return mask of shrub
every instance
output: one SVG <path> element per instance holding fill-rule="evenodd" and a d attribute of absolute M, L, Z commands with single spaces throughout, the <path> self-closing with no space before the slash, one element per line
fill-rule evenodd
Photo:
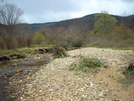
<path fill-rule="evenodd" d="M 70 44 L 72 40 L 72 36 L 70 35 L 66 35 L 66 37 L 68 45 L 70 45 Z"/>
<path fill-rule="evenodd" d="M 84 58 L 80 64 L 78 64 L 74 63 L 70 65 L 70 70 L 81 70 L 85 72 L 87 72 L 94 71 L 96 68 L 101 66 L 102 64 L 101 65 L 100 61 L 92 59 L 93 58 Z"/>
<path fill-rule="evenodd" d="M 77 40 L 72 41 L 72 45 L 71 43 L 72 47 L 82 47 L 83 41 L 86 39 L 82 38 L 78 38 Z"/>
<path fill-rule="evenodd" d="M 128 67 L 123 73 L 124 74 L 126 78 L 122 80 L 118 81 L 124 84 L 128 84 L 126 85 L 134 83 L 134 63 L 130 63 Z"/>
<path fill-rule="evenodd" d="M 60 46 L 67 50 L 68 46 L 68 43 L 64 42 L 62 42 L 61 41 Z"/>
<path fill-rule="evenodd" d="M 45 42 L 45 37 L 41 34 L 37 32 L 36 33 L 34 36 L 33 41 L 35 44 L 41 45 L 42 42 Z"/>
<path fill-rule="evenodd" d="M 134 63 L 130 63 L 128 67 L 124 72 L 124 74 L 129 75 L 133 75 L 134 77 Z"/>

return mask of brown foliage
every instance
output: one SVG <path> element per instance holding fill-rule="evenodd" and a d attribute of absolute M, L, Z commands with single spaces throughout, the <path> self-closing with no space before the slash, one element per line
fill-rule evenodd
<path fill-rule="evenodd" d="M 119 37 L 126 40 L 127 39 L 130 37 L 131 37 L 130 31 L 128 27 L 127 28 L 124 24 L 120 24 L 119 26 L 114 29 L 113 34 L 114 34 Z"/>
<path fill-rule="evenodd" d="M 32 38 L 26 38 L 26 46 L 30 47 L 32 43 Z"/>
<path fill-rule="evenodd" d="M 57 46 L 55 46 L 53 47 L 54 53 L 53 55 L 56 56 L 66 56 L 66 51 L 63 47 Z"/>

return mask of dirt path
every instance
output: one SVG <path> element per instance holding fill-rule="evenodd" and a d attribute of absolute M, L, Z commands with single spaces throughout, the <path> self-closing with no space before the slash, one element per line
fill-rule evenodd
<path fill-rule="evenodd" d="M 122 79 L 123 75 L 121 74 L 121 70 L 128 66 L 129 62 L 134 60 L 134 51 L 126 51 L 106 49 L 90 48 L 83 48 L 81 49 L 80 49 L 68 51 L 68 57 L 63 59 L 59 58 L 60 59 L 55 59 L 51 62 L 45 66 L 42 66 L 42 67 L 39 71 L 32 75 L 27 75 L 23 78 L 19 79 L 15 79 L 11 85 L 11 86 L 16 86 L 16 93 L 15 91 L 12 96 L 18 96 L 19 94 L 18 101 L 72 101 L 134 101 L 134 85 L 130 85 L 130 86 L 125 88 L 121 83 L 117 82 L 117 80 Z M 69 68 L 70 64 L 79 62 L 80 58 L 81 57 L 96 58 L 100 60 L 106 66 L 108 66 L 108 68 L 103 68 L 101 67 L 99 72 L 95 75 L 94 73 L 84 73 L 80 71 L 69 71 Z M 74 75 L 79 72 L 82 74 L 78 75 Z M 18 87 L 15 85 L 19 85 L 19 87 Z"/>

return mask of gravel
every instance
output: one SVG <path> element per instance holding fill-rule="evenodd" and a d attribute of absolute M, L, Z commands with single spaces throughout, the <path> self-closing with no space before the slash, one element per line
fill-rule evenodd
<path fill-rule="evenodd" d="M 80 61 L 81 57 L 91 58 L 98 59 L 106 66 L 113 69 L 114 70 L 121 68 L 126 68 L 130 62 L 134 60 L 134 51 L 128 50 L 127 51 L 121 50 L 102 49 L 100 48 L 83 48 L 81 49 L 73 50 L 66 52 L 68 53 L 68 57 L 64 58 L 58 58 L 53 60 L 49 63 L 46 65 L 42 66 L 35 71 L 37 72 L 33 73 L 29 72 L 20 78 L 20 76 L 15 76 L 11 78 L 10 86 L 8 88 L 15 91 L 10 94 L 10 97 L 17 97 L 17 101 L 125 101 L 122 96 L 120 96 L 114 93 L 117 89 L 109 88 L 108 87 L 109 82 L 104 82 L 103 79 L 97 78 L 94 73 L 84 73 L 81 71 L 69 71 L 69 68 L 70 64 L 75 63 Z M 82 72 L 81 73 L 80 75 L 76 75 L 74 74 L 78 72 Z M 130 101 L 134 100 L 132 97 Z"/>

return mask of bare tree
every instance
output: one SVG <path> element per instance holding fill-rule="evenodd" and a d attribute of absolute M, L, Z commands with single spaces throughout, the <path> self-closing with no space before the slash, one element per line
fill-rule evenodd
<path fill-rule="evenodd" d="M 13 41 L 15 37 L 15 30 L 17 26 L 20 22 L 20 19 L 23 13 L 23 10 L 17 7 L 16 5 L 12 4 L 6 4 L 0 7 L 0 24 L 2 24 L 4 26 L 2 35 L 3 35 L 3 38 L 5 42 L 7 48 L 10 49 L 11 49 L 13 45 Z"/>

